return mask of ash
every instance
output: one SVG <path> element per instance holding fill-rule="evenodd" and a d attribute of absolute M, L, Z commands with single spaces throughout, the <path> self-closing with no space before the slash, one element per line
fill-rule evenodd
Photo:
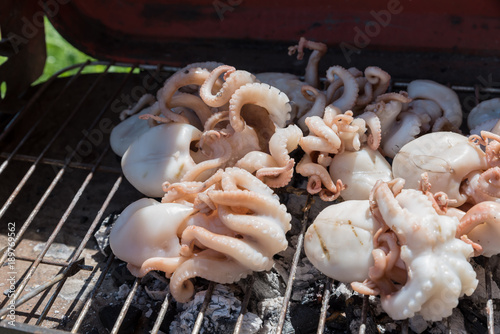
<path fill-rule="evenodd" d="M 241 303 L 234 295 L 228 286 L 217 284 L 214 289 L 212 296 L 207 308 L 200 333 L 232 333 L 238 317 L 241 307 Z M 195 324 L 196 318 L 203 303 L 207 291 L 202 291 L 195 294 L 194 298 L 190 302 L 183 304 L 178 304 L 178 313 L 175 319 L 170 326 L 170 333 L 191 333 Z M 247 312 L 244 317 L 240 333 L 252 334 L 257 333 L 262 326 L 262 320 L 255 314 L 251 312 Z"/>

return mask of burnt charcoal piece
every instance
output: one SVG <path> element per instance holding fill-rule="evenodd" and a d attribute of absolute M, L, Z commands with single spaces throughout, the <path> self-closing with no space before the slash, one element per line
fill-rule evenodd
<path fill-rule="evenodd" d="M 137 326 L 141 323 L 140 320 L 142 315 L 142 311 L 138 308 L 132 305 L 131 305 L 128 310 L 126 314 L 120 327 L 119 334 L 125 334 L 134 333 Z M 103 326 L 109 331 L 111 331 L 117 319 L 123 305 L 122 303 L 117 305 L 109 305 L 105 306 L 99 310 L 99 318 Z"/>
<path fill-rule="evenodd" d="M 483 333 L 487 333 L 486 316 L 480 313 L 477 306 L 469 300 L 465 299 L 461 299 L 459 303 L 458 307 L 464 316 L 465 323 L 465 327 L 468 333 L 476 334 Z"/>
<path fill-rule="evenodd" d="M 94 233 L 94 237 L 101 253 L 105 256 L 109 256 L 111 252 L 109 245 L 109 236 L 110 232 L 115 220 L 117 219 L 119 215 L 115 213 L 113 213 L 104 218 L 98 230 Z"/>
<path fill-rule="evenodd" d="M 112 272 L 112 277 L 114 284 L 118 287 L 126 283 L 127 285 L 132 286 L 133 282 L 135 281 L 136 277 L 131 274 L 127 268 L 127 264 L 124 262 L 119 261 L 121 262 L 116 266 L 115 266 L 113 271 Z"/>
<path fill-rule="evenodd" d="M 318 308 L 316 307 L 305 304 L 292 304 L 290 310 L 291 322 L 296 334 L 302 333 L 300 334 L 316 333 L 318 324 L 319 318 Z"/>

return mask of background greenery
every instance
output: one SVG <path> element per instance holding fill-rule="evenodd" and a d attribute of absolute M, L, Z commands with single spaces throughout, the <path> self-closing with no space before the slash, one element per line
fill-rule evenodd
<path fill-rule="evenodd" d="M 56 72 L 71 65 L 85 62 L 89 59 L 96 60 L 80 51 L 67 42 L 55 29 L 47 18 L 45 18 L 45 30 L 47 54 L 46 62 L 42 76 L 32 84 L 35 85 L 45 81 Z M 82 72 L 102 72 L 106 66 L 103 65 L 98 65 L 94 66 L 88 67 Z M 131 68 L 114 66 L 110 68 L 110 72 L 128 72 Z M 0 98 L 3 98 L 5 91 L 5 84 L 0 83 Z M 64 72 L 61 76 L 69 76 L 74 74 L 76 70 Z M 8 58 L 0 56 L 0 65 L 4 63 Z M 135 72 L 140 71 L 137 68 Z"/>

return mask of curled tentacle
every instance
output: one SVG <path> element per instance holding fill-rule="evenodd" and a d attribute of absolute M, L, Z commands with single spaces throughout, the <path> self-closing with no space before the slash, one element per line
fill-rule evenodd
<path fill-rule="evenodd" d="M 143 109 L 147 106 L 151 106 L 152 104 L 156 102 L 155 97 L 151 94 L 146 94 L 142 96 L 141 97 L 135 105 L 130 109 L 123 110 L 120 114 L 119 117 L 122 122 L 124 120 L 129 116 L 137 113 Z"/>
<path fill-rule="evenodd" d="M 376 151 L 380 145 L 382 137 L 381 132 L 382 132 L 381 128 L 381 124 L 379 118 L 372 112 L 368 111 L 357 117 L 364 120 L 368 126 L 371 132 L 368 137 L 367 142 L 370 148 Z"/>
<path fill-rule="evenodd" d="M 205 152 L 209 151 L 207 155 L 213 158 L 199 163 L 184 174 L 181 181 L 195 181 L 203 173 L 208 171 L 219 167 L 229 160 L 232 155 L 232 150 L 231 146 L 228 141 L 223 138 L 219 138 L 220 134 L 213 130 L 210 132 L 205 132 L 200 140 L 200 145 L 203 151 Z M 206 143 L 207 138 L 211 135 L 214 135 L 218 139 L 209 139 L 210 143 Z"/>
<path fill-rule="evenodd" d="M 174 299 L 179 302 L 184 303 L 190 300 L 194 293 L 194 287 L 189 278 L 200 277 L 205 279 L 215 281 L 223 284 L 235 282 L 245 277 L 253 271 L 235 261 L 229 259 L 221 254 L 217 256 L 213 255 L 217 252 L 210 250 L 206 250 L 199 253 L 194 257 L 190 258 L 181 264 L 173 274 L 170 280 L 170 290 Z"/>
<path fill-rule="evenodd" d="M 308 184 L 308 192 L 310 189 L 314 193 L 319 189 L 319 185 L 323 185 L 326 189 L 321 189 L 320 194 L 321 199 L 326 201 L 330 201 L 335 200 L 339 196 L 341 191 L 345 188 L 341 180 L 337 180 L 337 182 L 334 182 L 326 168 L 316 163 L 313 163 L 309 155 L 306 154 L 298 164 L 297 163 L 296 169 L 297 173 L 301 174 L 302 176 L 310 178 Z M 311 179 L 312 175 L 314 177 Z"/>
<path fill-rule="evenodd" d="M 236 70 L 234 67 L 226 65 L 222 65 L 213 70 L 201 87 L 199 92 L 200 96 L 207 105 L 213 107 L 220 107 L 227 103 L 230 99 L 232 94 L 240 87 L 248 83 L 252 83 L 256 81 L 255 76 L 246 71 Z M 222 86 L 216 94 L 212 94 L 216 81 L 222 73 L 226 73 L 224 77 L 225 81 Z"/>
<path fill-rule="evenodd" d="M 165 272 L 165 275 L 168 279 L 177 268 L 185 259 L 181 257 L 173 257 L 169 258 L 157 257 L 147 259 L 140 267 L 135 266 L 128 262 L 127 268 L 131 273 L 133 275 L 137 277 L 143 277 L 151 271 L 157 270 Z"/>
<path fill-rule="evenodd" d="M 190 85 L 202 85 L 211 73 L 205 69 L 197 67 L 192 67 L 177 72 L 167 79 L 164 86 L 158 91 L 157 96 L 162 114 L 173 121 L 179 123 L 188 123 L 188 120 L 184 117 L 173 112 L 169 107 L 172 98 L 179 88 Z"/>
<path fill-rule="evenodd" d="M 365 69 L 365 76 L 367 80 L 373 87 L 373 96 L 376 97 L 386 92 L 389 86 L 391 77 L 389 74 L 378 67 L 374 66 L 370 66 Z"/>
<path fill-rule="evenodd" d="M 310 41 L 301 36 L 298 45 L 292 46 L 288 48 L 288 54 L 292 55 L 297 52 L 297 59 L 299 60 L 303 59 L 304 53 L 304 48 L 307 48 L 313 51 L 309 58 L 305 73 L 305 82 L 314 87 L 319 87 L 318 68 L 318 64 L 321 58 L 323 57 L 327 50 L 326 44 L 318 42 Z"/>
<path fill-rule="evenodd" d="M 306 113 L 302 115 L 298 115 L 299 119 L 298 119 L 297 123 L 301 129 L 307 129 L 305 121 L 307 117 L 317 116 L 318 117 L 323 117 L 325 111 L 326 103 L 326 96 L 315 88 L 311 86 L 304 85 L 301 89 L 303 96 L 308 100 L 314 102 L 313 106 Z"/>
<path fill-rule="evenodd" d="M 210 231 L 200 226 L 188 226 L 182 233 L 181 243 L 185 245 L 189 245 L 193 242 L 195 242 L 203 247 L 219 252 L 240 263 L 245 263 L 245 266 L 254 271 L 270 270 L 273 264 L 273 259 L 263 254 L 259 247 L 251 242 L 231 236 L 221 235 Z"/>
<path fill-rule="evenodd" d="M 246 104 L 254 104 L 266 109 L 271 120 L 279 127 L 284 127 L 286 123 L 290 118 L 291 107 L 287 96 L 276 88 L 262 83 L 250 83 L 239 88 L 231 97 L 229 109 L 229 120 L 231 125 L 236 132 L 240 132 L 244 129 L 245 123 L 241 116 L 241 109 Z"/>
<path fill-rule="evenodd" d="M 205 124 L 205 123 L 213 114 L 204 102 L 198 97 L 194 95 L 185 93 L 176 93 L 172 98 L 169 104 L 169 108 L 185 107 L 194 111 L 194 112 L 200 120 L 201 124 Z"/>
<path fill-rule="evenodd" d="M 343 111 L 346 111 L 350 109 L 355 105 L 358 94 L 359 89 L 356 80 L 352 74 L 347 70 L 339 66 L 331 66 L 327 71 L 327 78 L 330 82 L 334 82 L 334 75 L 337 75 L 342 82 L 344 87 L 344 91 L 341 97 L 331 103 L 332 105 L 337 107 Z M 327 94 L 327 101 L 330 101 L 330 98 L 332 98 L 334 92 L 330 92 L 328 89 Z"/>

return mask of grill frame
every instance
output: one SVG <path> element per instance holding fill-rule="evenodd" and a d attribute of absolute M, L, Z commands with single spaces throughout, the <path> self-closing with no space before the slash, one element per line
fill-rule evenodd
<path fill-rule="evenodd" d="M 32 259 L 19 257 L 15 261 L 29 261 L 33 263 L 18 282 L 14 298 L 19 305 L 43 293 L 47 293 L 51 287 L 57 285 L 56 291 L 51 294 L 35 326 L 17 323 L 20 332 L 33 332 L 40 331 L 47 315 L 67 279 L 78 272 L 87 270 L 92 273 L 100 268 L 85 266 L 80 255 L 97 228 L 101 223 L 110 202 L 115 195 L 123 181 L 123 177 L 119 168 L 101 164 L 104 157 L 108 153 L 109 143 L 92 164 L 73 161 L 79 148 L 87 138 L 83 136 L 70 154 L 65 160 L 51 158 L 45 156 L 53 142 L 62 132 L 66 123 L 62 124 L 47 145 L 37 156 L 33 155 L 18 154 L 19 150 L 42 122 L 58 99 L 48 106 L 43 113 L 12 151 L 1 153 L 0 158 L 5 159 L 0 167 L 0 180 L 4 171 L 15 161 L 23 161 L 31 163 L 27 172 L 0 210 L 0 221 L 12 205 L 28 180 L 35 172 L 39 165 L 53 166 L 60 169 L 21 229 L 17 231 L 17 245 L 56 186 L 60 182 L 65 171 L 73 168 L 82 170 L 88 173 L 75 196 L 70 203 L 38 256 Z M 85 236 L 71 258 L 65 262 L 49 261 L 44 257 L 78 202 L 81 198 L 95 173 L 107 173 L 116 177 L 113 185 L 95 216 Z M 46 90 L 55 82 L 55 78 L 78 67 L 78 72 L 71 78 L 58 96 L 71 92 L 70 86 L 77 81 L 84 69 L 96 65 L 106 65 L 105 71 L 101 73 L 87 92 L 75 105 L 67 118 L 68 123 L 76 112 L 80 112 L 82 105 L 90 96 L 96 84 L 108 74 L 111 62 L 89 62 L 62 70 L 44 84 L 32 98 L 13 117 L 0 136 L 0 144 L 14 130 L 20 125 L 24 118 L 30 118 L 30 111 Z M 307 203 L 304 207 L 297 242 L 297 247 L 288 271 L 289 275 L 276 333 L 282 333 L 293 288 L 295 274 L 302 254 L 304 233 L 314 217 L 309 217 L 313 196 L 306 195 L 304 190 L 287 187 L 287 192 L 307 197 Z M 134 69 L 153 70 L 158 77 L 163 73 L 170 74 L 179 68 L 123 64 L 131 68 L 112 97 L 102 103 L 102 109 L 87 129 L 87 133 L 93 130 L 116 98 L 122 91 L 125 84 L 134 73 Z M 79 331 L 93 300 L 112 265 L 114 256 L 110 255 L 105 262 L 95 285 L 80 311 L 71 330 L 74 333 Z M 52 277 L 48 282 L 18 299 L 24 291 L 24 288 L 41 263 L 63 268 L 59 274 Z M 486 288 L 488 299 L 485 305 L 488 333 L 494 333 L 495 328 L 494 317 L 494 302 L 492 298 L 492 273 L 489 261 L 485 261 Z M 329 300 L 336 282 L 326 277 L 324 279 L 326 288 L 323 293 L 317 333 L 322 333 L 325 327 Z M 142 281 L 136 278 L 110 333 L 118 333 L 123 320 Z M 500 89 L 490 87 L 451 85 L 456 92 L 473 93 L 478 103 L 482 94 L 500 94 Z M 241 311 L 233 333 L 239 333 L 244 315 L 252 293 L 253 277 L 247 281 L 247 288 L 242 301 Z M 202 327 L 203 317 L 211 297 L 215 284 L 210 283 L 192 333 L 199 333 Z M 171 296 L 167 295 L 155 320 L 152 333 L 157 333 L 171 303 Z M 367 333 L 369 307 L 368 297 L 364 297 L 361 307 L 361 326 L 358 333 Z M 7 251 L 3 249 L 0 260 L 0 274 L 6 270 Z M 391 91 L 405 88 L 407 83 L 397 81 L 392 83 Z M 6 310 L 5 305 L 9 299 L 4 297 L 0 302 L 0 316 L 5 315 Z M 403 332 L 409 332 L 408 321 L 397 322 Z M 61 330 L 43 329 L 47 333 L 61 333 Z M 8 326 L 5 320 L 0 323 L 0 328 Z"/>

